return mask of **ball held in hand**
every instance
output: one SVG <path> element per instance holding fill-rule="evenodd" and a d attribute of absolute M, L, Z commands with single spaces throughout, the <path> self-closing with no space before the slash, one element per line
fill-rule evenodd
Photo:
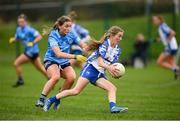
<path fill-rule="evenodd" d="M 114 63 L 113 65 L 115 66 L 116 72 L 110 74 L 113 76 L 111 77 L 118 78 L 122 77 L 125 73 L 125 68 L 123 64 L 119 63 Z"/>

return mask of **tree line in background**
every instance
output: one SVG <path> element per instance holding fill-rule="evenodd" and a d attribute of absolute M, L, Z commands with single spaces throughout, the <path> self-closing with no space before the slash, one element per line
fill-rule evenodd
<path fill-rule="evenodd" d="M 48 0 L 27 0 L 29 1 L 22 0 L 24 1 L 16 0 L 13 1 L 9 0 L 2 0 L 0 3 L 1 8 L 0 11 L 0 19 L 3 21 L 7 22 L 16 20 L 16 18 L 19 13 L 24 13 L 28 15 L 26 16 L 29 16 L 31 21 L 35 21 L 39 20 L 39 21 L 43 20 L 45 21 L 50 20 L 54 20 L 59 16 L 63 15 L 66 11 L 67 6 L 68 6 L 73 2 L 81 3 L 81 0 L 73 0 L 75 1 L 69 0 L 63 0 L 59 1 L 57 0 L 53 0 L 49 3 Z M 79 15 L 79 19 L 87 20 L 98 19 L 107 19 L 123 17 L 127 17 L 141 15 L 145 15 L 146 9 L 146 0 L 134 0 L 136 1 L 130 0 L 126 0 L 124 1 L 118 0 L 115 2 L 104 2 L 96 4 L 97 3 L 91 4 L 82 4 L 71 6 L 70 10 L 75 10 L 78 14 Z M 150 12 L 155 13 L 165 13 L 169 12 L 169 13 L 173 12 L 173 1 L 167 0 L 153 0 L 152 11 Z M 87 0 L 88 3 L 89 0 Z"/>

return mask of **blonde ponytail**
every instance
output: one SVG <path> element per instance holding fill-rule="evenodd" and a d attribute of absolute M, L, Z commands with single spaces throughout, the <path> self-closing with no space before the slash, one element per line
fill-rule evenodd
<path fill-rule="evenodd" d="M 85 49 L 88 51 L 92 51 L 98 49 L 99 46 L 104 42 L 107 37 L 106 32 L 101 38 L 99 41 L 95 40 L 96 39 L 91 40 L 91 41 L 87 48 Z"/>
<path fill-rule="evenodd" d="M 93 51 L 99 48 L 99 46 L 103 43 L 105 43 L 103 42 L 111 36 L 111 35 L 114 36 L 118 33 L 120 32 L 124 32 L 124 30 L 117 26 L 112 26 L 101 38 L 99 41 L 95 40 L 96 39 L 92 40 L 92 41 L 88 46 L 86 49 L 88 51 Z"/>

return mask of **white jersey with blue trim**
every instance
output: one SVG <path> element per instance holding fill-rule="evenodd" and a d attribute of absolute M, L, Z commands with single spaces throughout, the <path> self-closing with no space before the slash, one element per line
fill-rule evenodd
<path fill-rule="evenodd" d="M 104 41 L 102 45 L 100 45 L 98 49 L 93 52 L 88 59 L 88 63 L 92 64 L 99 72 L 104 73 L 105 69 L 99 66 L 98 64 L 98 60 L 97 60 L 100 55 L 103 59 L 104 63 L 109 64 L 107 65 L 112 64 L 118 62 L 121 52 L 121 50 L 118 46 L 117 44 L 115 48 L 111 47 L 111 44 L 109 39 L 108 39 Z"/>
<path fill-rule="evenodd" d="M 81 26 L 77 24 L 73 24 L 72 26 L 72 30 L 73 30 L 78 34 L 81 39 L 82 39 L 88 36 L 89 35 L 89 31 Z"/>
<path fill-rule="evenodd" d="M 23 42 L 24 48 L 26 50 L 23 50 L 27 53 L 37 53 L 39 52 L 38 43 L 34 44 L 34 46 L 30 47 L 26 45 L 30 42 L 33 42 L 34 41 L 36 37 L 40 35 L 39 32 L 32 27 L 28 25 L 24 26 L 26 27 L 22 27 L 18 26 L 16 30 L 15 39 L 17 40 L 21 40 Z"/>
<path fill-rule="evenodd" d="M 44 60 L 44 61 L 48 61 L 47 60 L 56 62 L 62 65 L 65 64 L 69 63 L 69 59 L 64 58 L 60 58 L 56 56 L 57 55 L 53 52 L 52 48 L 54 47 L 58 47 L 61 51 L 66 53 L 70 53 L 70 47 L 72 43 L 80 44 L 78 43 L 80 43 L 80 39 L 77 35 L 77 34 L 72 31 L 70 31 L 67 35 L 63 36 L 62 37 L 59 33 L 59 31 L 57 28 L 56 30 L 52 30 L 50 34 L 49 33 L 48 42 L 48 48 L 45 55 Z"/>
<path fill-rule="evenodd" d="M 79 36 L 81 40 L 79 41 L 86 42 L 90 39 L 89 32 L 88 30 L 77 24 L 73 24 L 72 27 L 72 31 L 73 31 Z M 71 48 L 73 50 L 77 50 L 82 51 L 81 47 L 75 43 L 74 42 Z"/>
<path fill-rule="evenodd" d="M 171 50 L 175 50 L 179 48 L 178 47 L 177 42 L 175 37 L 173 37 L 169 42 L 168 38 L 170 34 L 171 30 L 172 31 L 170 27 L 165 23 L 162 23 L 159 27 L 158 31 L 162 42 L 165 47 L 166 48 Z"/>

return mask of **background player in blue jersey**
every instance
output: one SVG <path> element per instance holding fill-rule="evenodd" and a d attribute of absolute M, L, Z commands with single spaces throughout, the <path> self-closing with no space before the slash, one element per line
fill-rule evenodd
<path fill-rule="evenodd" d="M 161 40 L 164 46 L 165 47 L 164 52 L 161 53 L 157 60 L 157 64 L 165 68 L 172 70 L 175 76 L 175 80 L 180 74 L 180 71 L 178 66 L 175 61 L 175 58 L 178 48 L 177 42 L 175 36 L 176 34 L 174 30 L 173 30 L 166 24 L 161 16 L 158 15 L 153 17 L 153 22 L 157 27 L 158 25 L 158 30 L 160 37 Z"/>
<path fill-rule="evenodd" d="M 73 11 L 68 14 L 68 16 L 72 19 L 73 23 L 72 26 L 72 30 L 77 33 L 77 34 L 80 38 L 81 39 L 80 41 L 87 43 L 91 38 L 90 39 L 89 31 L 80 25 L 75 22 L 77 21 L 75 21 L 77 17 L 77 15 L 75 11 Z M 84 52 L 78 44 L 74 43 L 71 45 L 71 54 L 85 54 Z M 82 67 L 84 63 L 81 63 L 81 62 L 74 59 L 70 59 L 71 66 L 72 65 L 76 65 Z"/>
<path fill-rule="evenodd" d="M 67 16 L 63 16 L 59 18 L 58 18 L 53 28 L 51 29 L 50 34 L 47 30 L 47 33 L 45 34 L 49 34 L 48 40 L 48 46 L 44 59 L 44 63 L 47 73 L 50 78 L 46 84 L 45 84 L 42 92 L 39 99 L 36 104 L 37 107 L 43 107 L 46 96 L 48 95 L 51 90 L 61 77 L 65 79 L 65 81 L 60 90 L 61 91 L 67 89 L 69 89 L 72 85 L 76 77 L 75 71 L 73 69 L 70 65 L 69 59 L 76 59 L 79 61 L 85 62 L 87 59 L 87 58 L 81 55 L 68 54 L 70 53 L 70 48 L 72 43 L 74 43 L 79 44 L 83 49 L 86 45 L 82 42 L 80 42 L 80 38 L 78 36 L 75 32 L 71 31 L 72 24 L 72 20 Z M 54 106 L 54 107 L 56 110 L 59 104 L 59 101 L 57 101 Z"/>
<path fill-rule="evenodd" d="M 78 94 L 86 87 L 89 82 L 107 91 L 109 103 L 110 111 L 112 113 L 124 112 L 128 110 L 128 108 L 122 107 L 117 107 L 116 104 L 116 92 L 117 88 L 109 81 L 107 79 L 105 76 L 105 70 L 107 70 L 111 72 L 111 73 L 115 73 L 116 71 L 115 67 L 112 64 L 117 62 L 121 53 L 121 49 L 117 46 L 122 38 L 124 31 L 120 28 L 117 26 L 112 26 L 104 36 L 99 42 L 95 41 L 87 47 L 87 50 L 92 50 L 94 51 L 88 59 L 85 65 L 81 71 L 81 73 L 76 85 L 73 89 L 63 91 L 58 94 L 57 95 L 46 100 L 44 107 L 43 106 L 44 111 L 48 111 L 53 103 L 59 101 L 59 100 L 68 96 L 73 96 Z"/>
<path fill-rule="evenodd" d="M 47 77 L 46 72 L 43 65 L 42 66 L 41 60 L 39 56 L 39 52 L 38 43 L 42 38 L 42 37 L 37 30 L 36 30 L 30 26 L 28 24 L 27 20 L 27 16 L 23 14 L 22 14 L 18 16 L 18 28 L 17 26 L 15 37 L 10 38 L 9 42 L 12 43 L 18 40 L 21 40 L 23 42 L 24 48 L 24 53 L 19 56 L 15 61 L 14 64 L 18 78 L 18 79 L 15 85 L 13 86 L 16 87 L 24 84 L 24 81 L 22 77 L 22 67 L 21 69 L 22 64 L 24 64 L 30 61 L 32 62 L 32 63 L 37 69 L 38 70 Z"/>

